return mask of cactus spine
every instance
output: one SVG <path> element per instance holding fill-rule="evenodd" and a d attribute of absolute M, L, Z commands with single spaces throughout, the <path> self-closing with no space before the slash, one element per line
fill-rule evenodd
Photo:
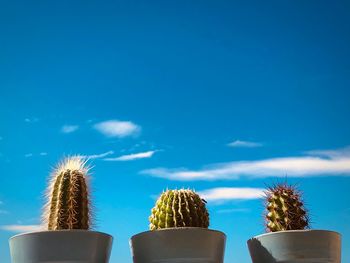
<path fill-rule="evenodd" d="M 200 198 L 200 196 L 191 190 L 182 189 L 180 190 L 168 190 L 162 193 L 155 205 L 149 218 L 150 224 L 150 229 L 155 230 L 163 228 L 190 227 L 197 227 L 208 228 L 209 224 L 209 215 L 205 205 L 206 201 Z"/>
<path fill-rule="evenodd" d="M 268 231 L 272 232 L 290 230 L 302 230 L 309 227 L 309 221 L 306 209 L 305 210 L 303 202 L 301 199 L 301 194 L 296 187 L 285 184 L 278 184 L 271 187 L 265 192 L 266 198 L 266 206 L 267 210 L 266 217 L 266 226 Z"/>
<path fill-rule="evenodd" d="M 53 172 L 47 191 L 47 203 L 44 210 L 44 221 L 47 226 L 48 230 L 79 229 L 90 229 L 91 217 L 89 195 L 87 180 L 89 168 L 86 163 L 87 161 L 83 158 L 78 156 L 75 156 L 64 159 Z"/>

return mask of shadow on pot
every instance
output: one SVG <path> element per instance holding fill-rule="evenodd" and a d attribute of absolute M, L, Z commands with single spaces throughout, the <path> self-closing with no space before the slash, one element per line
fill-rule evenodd
<path fill-rule="evenodd" d="M 270 252 L 264 247 L 258 239 L 254 238 L 248 240 L 247 245 L 253 262 L 262 262 L 277 263 L 276 259 L 272 256 Z"/>

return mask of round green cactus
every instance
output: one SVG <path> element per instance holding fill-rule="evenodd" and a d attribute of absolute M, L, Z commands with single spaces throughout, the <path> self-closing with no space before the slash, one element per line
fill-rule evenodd
<path fill-rule="evenodd" d="M 155 205 L 149 218 L 150 224 L 150 229 L 155 230 L 165 228 L 188 227 L 197 227 L 208 228 L 209 224 L 209 216 L 208 212 L 206 208 L 206 201 L 200 198 L 200 196 L 191 190 L 182 189 L 180 190 L 168 190 L 162 193 Z"/>
<path fill-rule="evenodd" d="M 309 221 L 308 217 L 307 212 L 301 199 L 301 195 L 299 191 L 294 186 L 290 186 L 286 184 L 278 184 L 269 188 L 265 193 L 266 197 L 266 206 L 267 210 L 266 215 L 266 226 L 268 231 L 273 232 L 289 230 L 302 230 L 309 227 Z"/>
<path fill-rule="evenodd" d="M 90 229 L 91 219 L 88 185 L 87 181 L 89 168 L 86 164 L 86 160 L 78 155 L 64 159 L 53 172 L 47 191 L 47 204 L 45 205 L 43 218 L 45 224 L 49 230 L 78 229 Z"/>

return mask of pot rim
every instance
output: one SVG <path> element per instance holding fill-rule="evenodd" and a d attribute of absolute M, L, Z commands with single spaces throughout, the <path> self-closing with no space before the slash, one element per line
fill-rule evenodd
<path fill-rule="evenodd" d="M 338 235 L 340 238 L 341 236 L 342 235 L 338 232 L 332 230 L 314 229 L 305 229 L 303 230 L 286 230 L 274 232 L 270 232 L 258 235 L 251 238 L 247 241 L 258 238 L 273 235 L 280 235 L 288 233 L 300 233 L 317 232 L 332 233 Z"/>
<path fill-rule="evenodd" d="M 100 235 L 114 239 L 113 238 L 113 236 L 104 232 L 96 231 L 92 230 L 74 229 L 68 230 L 70 229 L 64 229 L 60 230 L 52 230 L 34 231 L 22 233 L 17 234 L 9 238 L 9 240 L 22 236 L 30 235 L 44 233 L 77 233 L 91 233 Z"/>
<path fill-rule="evenodd" d="M 208 232 L 221 234 L 222 235 L 226 238 L 226 234 L 224 232 L 217 230 L 210 229 L 199 227 L 175 227 L 171 228 L 163 228 L 161 229 L 144 231 L 134 235 L 130 238 L 130 240 L 134 239 L 134 238 L 149 234 L 153 233 L 162 232 L 166 232 L 183 231 L 190 231 L 188 230 L 201 231 Z"/>

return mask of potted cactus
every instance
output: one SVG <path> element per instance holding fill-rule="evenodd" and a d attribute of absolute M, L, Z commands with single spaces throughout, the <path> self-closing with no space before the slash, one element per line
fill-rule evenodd
<path fill-rule="evenodd" d="M 265 214 L 266 222 L 266 228 L 268 233 L 260 235 L 248 240 L 248 246 L 253 263 L 275 263 L 279 262 L 292 263 L 320 262 L 337 263 L 341 263 L 341 238 L 339 233 L 333 231 L 321 230 L 310 230 L 308 214 L 301 197 L 301 194 L 295 186 L 291 186 L 284 183 L 269 187 L 265 193 L 266 205 L 266 210 Z"/>
<path fill-rule="evenodd" d="M 43 217 L 43 228 L 45 227 L 46 231 L 35 232 L 20 234 L 13 237 L 9 240 L 12 263 L 40 263 L 44 262 L 57 263 L 74 263 L 78 262 L 101 263 L 108 263 L 112 243 L 112 236 L 107 234 L 90 230 L 92 221 L 91 216 L 91 208 L 88 185 L 89 169 L 84 158 L 77 156 L 66 158 L 62 163 L 60 163 L 53 173 L 47 189 L 47 204 L 45 205 Z"/>
<path fill-rule="evenodd" d="M 198 194 L 191 190 L 180 189 L 182 190 L 168 190 L 162 193 L 151 212 L 150 221 L 150 231 L 143 232 L 133 236 L 130 241 L 133 260 L 134 263 L 213 263 L 223 263 L 226 237 L 224 233 L 217 231 L 208 229 L 209 223 L 209 215 L 206 206 L 205 200 L 201 199 Z"/>

